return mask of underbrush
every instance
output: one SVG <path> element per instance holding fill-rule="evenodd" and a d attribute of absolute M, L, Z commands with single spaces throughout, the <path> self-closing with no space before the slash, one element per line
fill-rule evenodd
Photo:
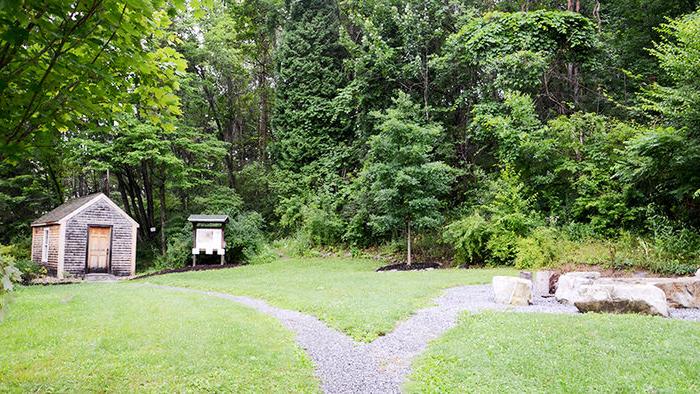
<path fill-rule="evenodd" d="M 492 256 L 488 242 L 498 238 L 489 237 L 486 241 L 478 239 L 467 245 L 482 254 L 472 253 L 470 249 L 456 245 L 458 261 L 465 264 L 478 263 L 488 265 L 506 264 L 521 269 L 555 268 L 567 265 L 589 265 L 618 270 L 643 270 L 666 275 L 691 275 L 700 267 L 700 234 L 685 229 L 675 230 L 670 228 L 644 235 L 639 235 L 628 232 L 621 232 L 619 236 L 612 238 L 604 238 L 593 236 L 580 237 L 564 228 L 542 226 L 534 229 L 525 236 L 515 237 L 506 246 L 510 252 L 510 259 L 504 259 L 502 254 L 496 254 L 504 249 L 503 244 Z"/>
<path fill-rule="evenodd" d="M 34 279 L 44 276 L 47 274 L 46 268 L 32 261 L 30 256 L 31 246 L 31 239 L 22 239 L 17 242 L 6 245 L 0 245 L 0 256 L 4 256 L 5 261 L 11 261 L 13 266 L 19 273 L 21 282 L 28 283 Z"/>

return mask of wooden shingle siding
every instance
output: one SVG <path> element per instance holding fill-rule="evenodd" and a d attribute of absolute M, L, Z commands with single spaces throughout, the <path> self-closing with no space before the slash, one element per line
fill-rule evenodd
<path fill-rule="evenodd" d="M 99 200 L 66 221 L 65 238 L 64 271 L 74 275 L 85 275 L 86 259 L 89 226 L 112 226 L 112 242 L 110 250 L 111 258 L 111 271 L 112 275 L 126 276 L 131 275 L 132 241 L 132 223 L 110 204 L 103 200 Z"/>
<path fill-rule="evenodd" d="M 58 264 L 60 225 L 56 224 L 54 225 L 42 226 L 33 228 L 32 247 L 32 259 L 35 263 L 43 265 L 47 270 L 50 275 L 57 275 Z M 44 235 L 44 229 L 49 228 L 48 261 L 46 262 L 42 262 L 42 247 Z"/>

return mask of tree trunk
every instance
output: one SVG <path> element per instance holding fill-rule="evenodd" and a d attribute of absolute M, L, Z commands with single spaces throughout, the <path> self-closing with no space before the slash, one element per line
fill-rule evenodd
<path fill-rule="evenodd" d="M 110 183 L 110 172 L 108 168 L 102 178 L 102 191 L 106 196 L 110 197 L 111 188 Z"/>
<path fill-rule="evenodd" d="M 167 251 L 167 243 L 165 231 L 166 221 L 166 202 L 165 183 L 165 179 L 163 179 L 160 184 L 159 190 L 160 208 L 160 222 L 161 244 L 161 250 L 164 255 Z"/>
<path fill-rule="evenodd" d="M 57 175 L 50 163 L 46 163 L 47 171 L 57 197 L 60 204 L 65 203 L 64 193 Z"/>
<path fill-rule="evenodd" d="M 411 248 L 412 244 L 411 235 L 411 225 L 410 221 L 408 221 L 407 226 L 407 265 L 411 267 L 412 261 L 412 252 Z"/>
<path fill-rule="evenodd" d="M 120 172 L 116 172 L 117 181 L 118 183 L 118 187 L 125 212 L 131 217 L 135 217 L 132 213 L 128 197 L 126 193 L 126 186 L 122 176 Z"/>
<path fill-rule="evenodd" d="M 150 226 L 151 221 L 148 217 L 144 208 L 143 200 L 141 194 L 141 188 L 135 179 L 131 168 L 127 166 L 126 168 L 126 172 L 128 183 L 128 190 L 132 201 L 132 205 L 138 209 L 138 212 L 141 218 L 141 226 L 143 230 L 143 234 L 146 239 L 151 239 L 150 229 L 151 225 Z"/>
<path fill-rule="evenodd" d="M 258 79 L 259 98 L 260 114 L 258 125 L 258 159 L 265 162 L 267 158 L 266 156 L 268 140 L 269 109 L 269 107 L 267 80 L 266 72 L 261 74 Z"/>
<path fill-rule="evenodd" d="M 146 199 L 146 206 L 148 225 L 150 227 L 154 227 L 155 222 L 154 217 L 155 216 L 154 211 L 153 185 L 149 171 L 148 163 L 142 160 L 141 166 L 141 170 L 143 179 L 143 183 Z"/>
<path fill-rule="evenodd" d="M 429 99 L 429 75 L 428 62 L 427 57 L 428 59 L 427 47 L 425 47 L 423 55 L 421 58 L 422 63 L 423 83 L 423 100 L 425 119 L 427 121 L 429 121 L 429 109 L 428 105 Z"/>

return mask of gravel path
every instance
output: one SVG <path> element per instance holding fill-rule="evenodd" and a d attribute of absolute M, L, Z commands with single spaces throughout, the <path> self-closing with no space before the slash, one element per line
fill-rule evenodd
<path fill-rule="evenodd" d="M 456 325 L 460 314 L 466 311 L 475 313 L 485 310 L 546 313 L 578 313 L 576 307 L 559 304 L 553 297 L 546 298 L 535 297 L 533 305 L 525 307 L 510 307 L 494 303 L 491 285 L 466 286 L 450 288 L 435 300 L 435 305 L 418 311 L 406 320 L 398 324 L 392 332 L 368 344 L 356 342 L 348 336 L 329 327 L 315 317 L 298 312 L 275 307 L 255 298 L 208 291 L 157 285 L 150 286 L 177 291 L 197 293 L 229 300 L 252 308 L 276 318 L 286 327 L 295 333 L 297 342 L 308 354 L 314 362 L 317 376 L 325 393 L 399 393 L 401 385 L 409 374 L 412 360 L 426 349 L 430 341 L 439 337 Z M 672 317 L 700 321 L 700 310 L 672 310 Z"/>

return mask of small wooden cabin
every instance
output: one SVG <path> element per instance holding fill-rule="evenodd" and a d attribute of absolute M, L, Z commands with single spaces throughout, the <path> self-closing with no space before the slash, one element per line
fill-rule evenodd
<path fill-rule="evenodd" d="M 104 194 L 98 193 L 70 200 L 32 222 L 32 260 L 46 267 L 49 274 L 61 278 L 68 274 L 76 276 L 84 276 L 91 273 L 105 273 L 117 276 L 130 276 L 135 274 L 136 248 L 138 223 L 134 220 Z"/>

